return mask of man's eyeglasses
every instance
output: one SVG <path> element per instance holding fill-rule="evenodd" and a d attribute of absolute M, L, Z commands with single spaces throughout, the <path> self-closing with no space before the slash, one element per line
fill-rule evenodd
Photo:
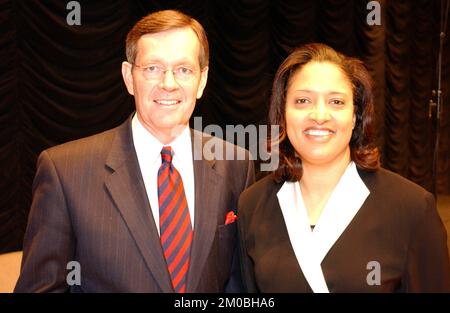
<path fill-rule="evenodd" d="M 142 66 L 135 64 L 132 65 L 139 69 L 143 72 L 143 75 L 146 80 L 161 80 L 168 71 L 171 71 L 176 81 L 186 82 L 191 80 L 195 75 L 196 71 L 188 67 L 184 66 L 180 66 L 172 69 L 168 69 L 158 65 L 154 65 Z"/>

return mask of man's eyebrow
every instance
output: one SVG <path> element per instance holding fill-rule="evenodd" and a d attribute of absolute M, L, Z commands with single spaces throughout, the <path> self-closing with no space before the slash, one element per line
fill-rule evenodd
<path fill-rule="evenodd" d="M 145 64 L 150 64 L 157 63 L 162 64 L 166 63 L 166 60 L 156 57 L 148 56 L 148 57 L 143 59 L 142 64 L 147 65 Z M 192 62 L 190 59 L 186 58 L 182 58 L 173 63 L 177 65 L 182 64 L 192 64 Z"/>

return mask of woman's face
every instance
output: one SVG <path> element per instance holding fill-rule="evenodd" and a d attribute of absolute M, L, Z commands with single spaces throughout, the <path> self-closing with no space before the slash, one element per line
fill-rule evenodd
<path fill-rule="evenodd" d="M 317 62 L 313 61 L 305 65 L 291 76 L 286 96 L 286 121 L 287 135 L 297 153 L 301 158 L 303 164 L 326 165 L 335 162 L 350 161 L 350 149 L 349 144 L 356 119 L 354 114 L 353 95 L 351 83 L 344 73 L 335 64 L 327 62 Z"/>

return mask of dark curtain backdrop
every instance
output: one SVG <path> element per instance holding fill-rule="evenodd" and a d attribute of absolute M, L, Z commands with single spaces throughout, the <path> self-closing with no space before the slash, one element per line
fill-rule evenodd
<path fill-rule="evenodd" d="M 323 42 L 344 53 L 361 58 L 366 62 L 376 83 L 376 111 L 384 166 L 432 190 L 432 155 L 436 123 L 428 117 L 428 102 L 432 89 L 436 88 L 436 72 L 440 11 L 440 0 L 397 1 L 381 0 L 381 26 L 369 26 L 366 22 L 368 0 L 315 1 L 236 0 L 218 1 L 118 1 L 81 1 L 81 26 L 69 26 L 66 22 L 66 1 L 0 0 L 0 252 L 21 249 L 31 198 L 31 188 L 38 154 L 45 148 L 112 128 L 126 119 L 134 108 L 133 100 L 127 93 L 121 77 L 120 67 L 124 57 L 124 40 L 127 32 L 140 17 L 159 9 L 176 8 L 197 18 L 204 26 L 209 36 L 211 51 L 209 79 L 205 95 L 198 104 L 194 115 L 203 116 L 203 124 L 265 124 L 272 78 L 279 64 L 293 47 L 307 42 Z M 448 101 L 450 94 L 450 43 L 445 44 L 443 71 L 444 112 L 441 126 L 441 142 L 438 184 L 439 192 L 450 193 L 450 115 Z"/>

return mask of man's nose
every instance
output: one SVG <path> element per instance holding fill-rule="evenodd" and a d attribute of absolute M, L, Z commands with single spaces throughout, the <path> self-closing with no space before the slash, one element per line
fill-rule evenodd
<path fill-rule="evenodd" d="M 166 90 L 173 90 L 177 88 L 178 86 L 178 84 L 176 80 L 173 72 L 171 69 L 167 69 L 161 74 L 163 75 L 162 78 L 161 87 Z"/>

